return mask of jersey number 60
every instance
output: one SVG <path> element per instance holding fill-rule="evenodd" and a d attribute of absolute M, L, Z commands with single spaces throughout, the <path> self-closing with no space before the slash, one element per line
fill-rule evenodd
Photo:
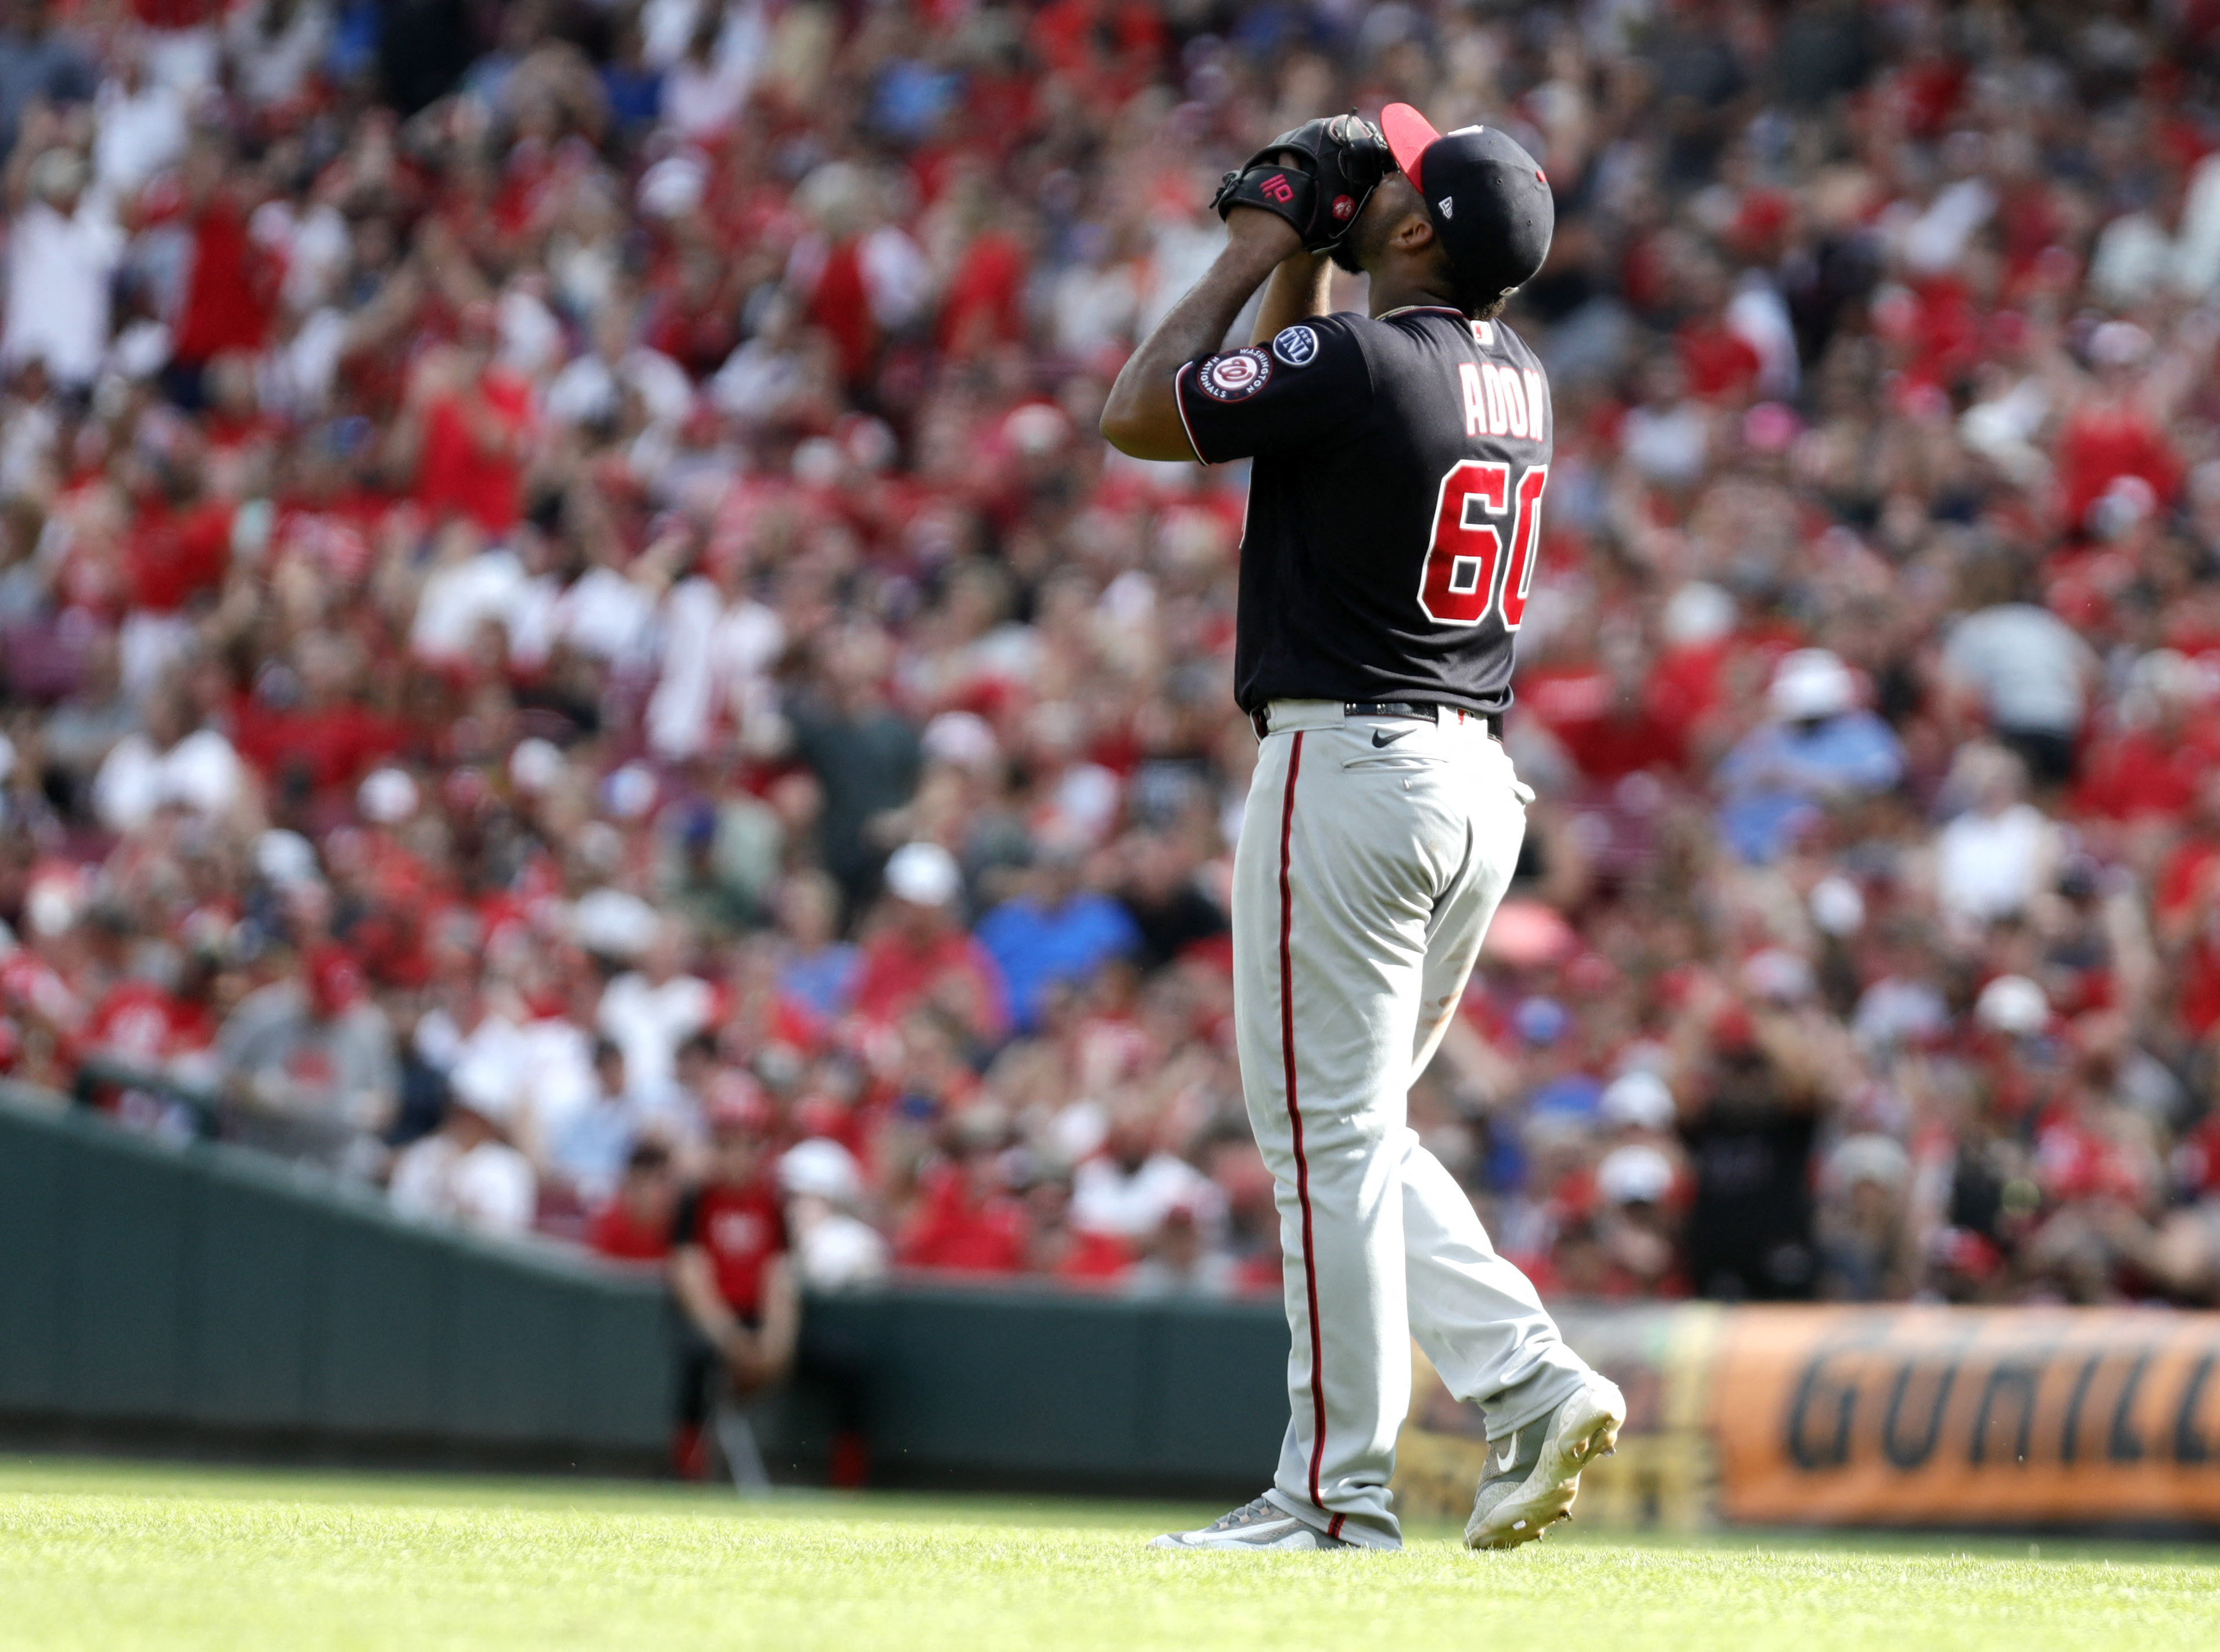
<path fill-rule="evenodd" d="M 1539 507 L 1548 477 L 1547 464 L 1525 468 L 1513 488 L 1507 462 L 1465 459 L 1452 466 L 1442 479 L 1419 600 L 1422 611 L 1435 623 L 1470 627 L 1482 624 L 1498 603 L 1505 629 L 1516 632 L 1522 622 L 1533 575 L 1539 528 Z M 1507 566 L 1500 527 L 1486 519 L 1503 517 L 1515 498 Z"/>

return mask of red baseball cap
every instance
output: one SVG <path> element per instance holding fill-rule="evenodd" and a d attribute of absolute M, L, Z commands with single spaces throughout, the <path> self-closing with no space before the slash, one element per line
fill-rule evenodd
<path fill-rule="evenodd" d="M 745 1073 L 730 1070 L 720 1075 L 711 1086 L 706 1108 L 708 1123 L 713 1131 L 760 1136 L 769 1133 L 776 1122 L 775 1114 L 758 1085 Z"/>
<path fill-rule="evenodd" d="M 339 1014 L 361 1000 L 365 991 L 362 970 L 353 957 L 342 948 L 329 944 L 315 949 L 307 962 L 310 992 L 315 1013 L 326 1017 Z"/>

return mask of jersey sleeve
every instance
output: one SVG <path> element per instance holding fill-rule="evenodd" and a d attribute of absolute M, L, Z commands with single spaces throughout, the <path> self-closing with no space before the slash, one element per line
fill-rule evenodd
<path fill-rule="evenodd" d="M 1350 430 L 1369 413 L 1374 389 L 1369 362 L 1349 318 L 1338 315 L 1315 318 L 1284 328 L 1266 346 L 1255 346 L 1202 358 L 1182 366 L 1175 382 L 1178 405 L 1191 446 L 1206 464 L 1326 443 Z"/>

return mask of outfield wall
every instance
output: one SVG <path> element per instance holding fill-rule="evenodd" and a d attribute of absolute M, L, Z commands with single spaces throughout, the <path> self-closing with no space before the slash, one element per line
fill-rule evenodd
<path fill-rule="evenodd" d="M 643 1471 L 661 1462 L 667 1435 L 669 1343 L 660 1287 L 577 1257 L 432 1231 L 397 1219 L 376 1194 L 248 1151 L 201 1142 L 175 1147 L 119 1131 L 97 1114 L 45 1105 L 19 1091 L 0 1097 L 0 1424 L 15 1440 L 228 1449 L 253 1455 L 558 1463 Z"/>
<path fill-rule="evenodd" d="M 399 1219 L 379 1195 L 321 1173 L 212 1142 L 166 1144 L 118 1130 L 99 1114 L 0 1085 L 0 1437 L 15 1444 L 185 1451 L 280 1459 L 662 1472 L 677 1381 L 675 1319 L 658 1273 L 618 1269 L 566 1246 L 478 1238 Z M 812 1300 L 805 1318 L 802 1381 L 758 1419 L 775 1474 L 820 1477 L 835 1428 L 860 1427 L 876 1482 L 912 1486 L 1094 1488 L 1213 1496 L 1245 1487 L 1274 1461 L 1282 1425 L 1287 1335 L 1277 1306 L 1088 1298 L 1051 1290 L 918 1287 Z"/>
<path fill-rule="evenodd" d="M 101 1116 L 0 1086 L 0 1437 L 16 1445 L 173 1450 L 282 1459 L 660 1472 L 676 1385 L 675 1322 L 660 1281 L 551 1245 L 483 1240 L 400 1221 L 375 1193 L 221 1144 L 164 1144 L 119 1131 Z M 1758 1307 L 1562 1305 L 1567 1337 L 1626 1389 L 1631 1414 L 1620 1451 L 1591 1472 L 1581 1506 L 1587 1522 L 1693 1526 L 1716 1522 L 2220 1526 L 2220 1315 L 2130 1310 Z M 1276 1302 L 1191 1302 L 916 1285 L 809 1302 L 800 1381 L 758 1420 L 776 1474 L 819 1479 L 836 1428 L 861 1431 L 875 1484 L 1250 1496 L 1272 1470 L 1284 1421 L 1288 1336 Z M 1479 1413 L 1451 1400 L 1420 1358 L 1396 1487 L 1406 1510 L 1461 1519 L 1487 1451 Z"/>

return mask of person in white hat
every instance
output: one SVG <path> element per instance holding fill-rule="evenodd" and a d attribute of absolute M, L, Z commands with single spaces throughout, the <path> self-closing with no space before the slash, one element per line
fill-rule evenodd
<path fill-rule="evenodd" d="M 1649 1143 L 1631 1142 L 1612 1148 L 1593 1169 L 1593 1200 L 1576 1200 L 1563 1211 L 1549 1250 L 1553 1291 L 1604 1299 L 1685 1295 L 1676 1231 L 1678 1202 L 1672 1196 L 1679 1175 L 1667 1155 Z"/>
<path fill-rule="evenodd" d="M 1615 1149 L 1600 1163 L 1596 1176 L 1598 1193 L 1612 1206 L 1662 1204 L 1674 1184 L 1674 1172 L 1670 1161 L 1656 1147 L 1635 1142 Z"/>
<path fill-rule="evenodd" d="M 874 1023 L 891 1025 L 913 1008 L 928 1001 L 957 1012 L 971 1037 L 985 1044 L 1000 1043 L 1010 1025 L 1006 991 L 1000 970 L 988 953 L 964 928 L 961 920 L 962 873 L 952 854 L 936 843 L 920 840 L 903 845 L 888 859 L 884 876 L 886 897 L 865 933 L 851 1003 L 855 1011 Z"/>
<path fill-rule="evenodd" d="M 1610 1281 L 1620 1290 L 1643 1295 L 1682 1294 L 1686 1285 L 1674 1286 L 1679 1252 L 1673 1194 L 1679 1174 L 1667 1153 L 1648 1142 L 1631 1141 L 1611 1150 L 1596 1167 L 1596 1189 L 1601 1203 L 1596 1233 L 1604 1254 L 1613 1266 Z"/>
<path fill-rule="evenodd" d="M 76 150 L 55 146 L 38 153 L 22 171 L 10 167 L 14 215 L 7 252 L 6 322 L 0 341 L 0 363 L 10 370 L 34 361 L 43 365 L 51 383 L 60 390 L 86 390 L 97 374 L 109 340 L 111 280 L 124 254 L 125 238 L 108 214 L 84 202 L 90 168 Z"/>
<path fill-rule="evenodd" d="M 683 920 L 667 916 L 658 919 L 633 968 L 613 978 L 602 993 L 597 1013 L 598 1029 L 621 1046 L 630 1082 L 644 1095 L 661 1095 L 670 1090 L 677 1075 L 677 1055 L 682 1045 L 709 1026 L 715 1005 L 715 990 L 692 965 L 697 938 Z"/>
<path fill-rule="evenodd" d="M 406 821 L 416 813 L 421 797 L 415 780 L 404 770 L 389 766 L 378 768 L 365 777 L 357 789 L 358 808 L 365 820 L 380 826 L 396 826 Z"/>
<path fill-rule="evenodd" d="M 1717 772 L 1716 782 L 1725 801 L 1719 820 L 1727 841 L 1746 860 L 1762 864 L 1779 857 L 1812 817 L 1815 808 L 1833 801 L 1885 792 L 1897 786 L 1905 769 L 1902 747 L 1886 723 L 1861 706 L 1859 678 L 1838 657 L 1821 648 L 1792 651 L 1777 666 L 1768 693 L 1768 719 L 1736 745 Z"/>
<path fill-rule="evenodd" d="M 817 1289 L 848 1288 L 872 1282 L 884 1276 L 891 1260 L 886 1238 L 854 1213 L 864 1193 L 860 1169 L 853 1156 L 840 1143 L 814 1137 L 793 1146 L 778 1160 L 777 1178 L 787 1200 L 787 1217 L 794 1239 L 795 1258 L 803 1282 Z"/>
<path fill-rule="evenodd" d="M 1896 1300 L 1907 1294 L 1912 1282 L 1914 1254 L 1906 1206 L 1913 1165 L 1904 1146 L 1889 1136 L 1870 1131 L 1850 1135 L 1835 1145 L 1822 1164 L 1815 1231 L 1820 1255 L 1820 1290 L 1823 1296 L 1848 1300 Z M 2041 989 L 2022 977 L 2002 977 L 1991 988 L 2015 981 L 2033 990 L 2039 1005 Z"/>
<path fill-rule="evenodd" d="M 450 1223 L 486 1233 L 516 1234 L 529 1231 L 536 1213 L 538 1184 L 529 1160 L 506 1139 L 506 1129 L 519 1100 L 514 1072 L 495 1062 L 465 1061 L 450 1077 L 451 1100 L 440 1129 L 404 1149 L 395 1163 L 389 1190 L 395 1209 L 410 1217 Z"/>
<path fill-rule="evenodd" d="M 1984 1029 L 2015 1038 L 2036 1037 L 2050 1025 L 2051 1011 L 2047 994 L 2039 983 L 2023 975 L 2005 975 L 1989 981 L 1977 996 L 1974 1009 L 1974 1020 Z"/>
<path fill-rule="evenodd" d="M 1666 1081 L 1647 1068 L 1632 1068 L 1616 1077 L 1601 1091 L 1598 1107 L 1607 1125 L 1640 1139 L 1668 1136 L 1676 1119 L 1676 1102 Z"/>

